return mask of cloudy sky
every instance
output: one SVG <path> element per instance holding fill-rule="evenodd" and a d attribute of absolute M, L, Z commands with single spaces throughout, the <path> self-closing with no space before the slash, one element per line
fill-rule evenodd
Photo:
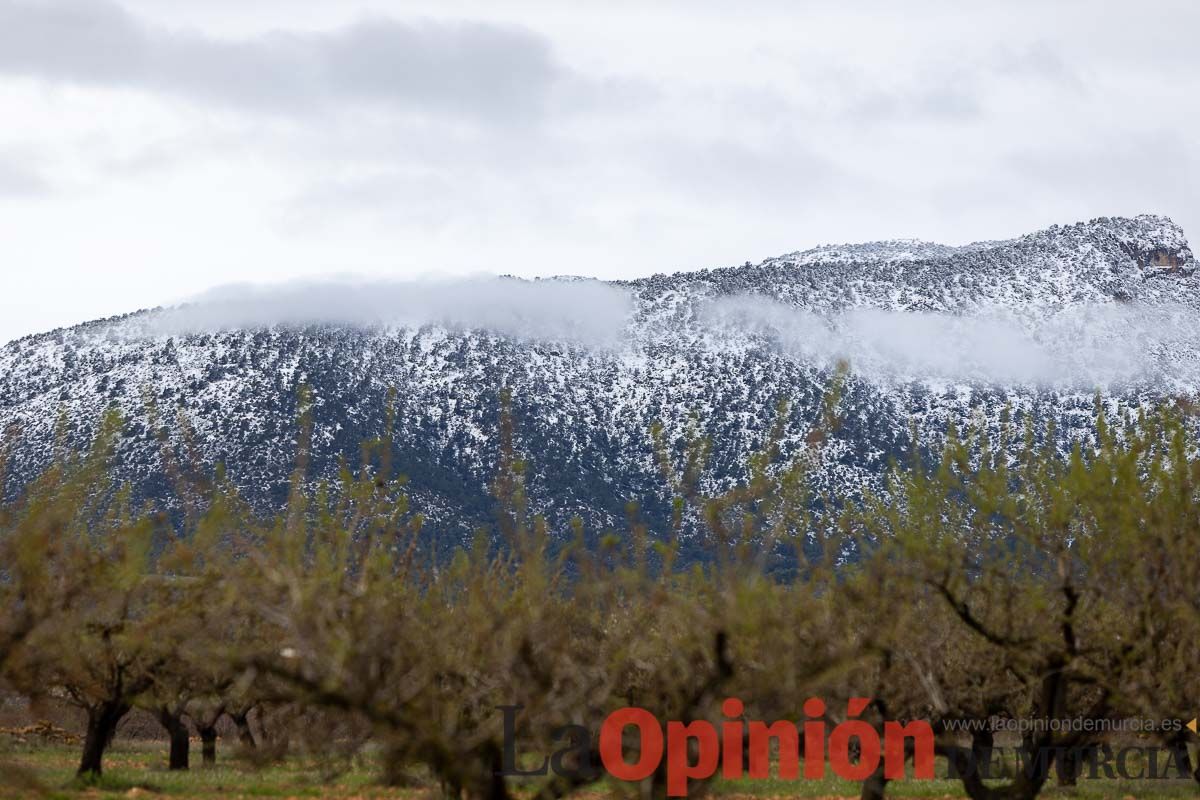
<path fill-rule="evenodd" d="M 342 275 L 395 278 L 493 273 L 622 277 L 739 263 L 824 243 L 907 236 L 960 244 L 1108 214 L 1167 213 L 1191 231 L 1200 231 L 1200 5 L 1191 0 L 1111 4 L 1090 2 L 749 2 L 609 0 L 447 0 L 375 2 L 368 0 L 0 0 L 0 341 L 66 324 L 187 298 L 217 285 Z"/>

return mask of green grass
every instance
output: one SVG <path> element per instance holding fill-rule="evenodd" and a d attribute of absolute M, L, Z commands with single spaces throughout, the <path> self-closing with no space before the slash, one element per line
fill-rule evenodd
<path fill-rule="evenodd" d="M 340 800 L 436 800 L 437 788 L 393 789 L 377 785 L 378 767 L 368 756 L 333 772 L 326 763 L 297 758 L 262 768 L 229 756 L 227 750 L 215 768 L 200 767 L 198 752 L 193 753 L 195 765 L 187 772 L 172 772 L 165 769 L 165 746 L 159 743 L 117 742 L 106 757 L 105 775 L 91 785 L 80 785 L 74 777 L 78 748 L 57 745 L 9 747 L 0 753 L 0 798 L 47 798 L 51 800 L 99 800 L 167 798 L 200 798 L 207 800 L 266 798 L 334 798 Z M 858 797 L 860 786 L 832 776 L 821 780 L 716 780 L 709 788 L 709 794 L 724 798 L 813 797 Z M 1083 779 L 1075 789 L 1047 788 L 1043 798 L 1137 798 L 1141 800 L 1194 797 L 1200 793 L 1192 781 L 1124 781 Z M 940 779 L 931 781 L 904 780 L 889 784 L 889 797 L 963 798 L 959 782 Z M 599 785 L 581 794 L 592 800 L 610 796 L 634 796 L 624 787 Z"/>
<path fill-rule="evenodd" d="M 1131 796 L 1140 800 L 1195 797 L 1199 794 L 1196 782 L 1172 781 L 1145 781 L 1083 780 L 1075 789 L 1062 789 L 1052 786 L 1043 791 L 1040 798 L 1126 798 Z M 777 779 L 750 781 L 718 781 L 710 790 L 711 794 L 720 796 L 783 797 L 859 797 L 861 785 L 834 777 L 819 780 L 786 781 Z M 887 794 L 892 797 L 965 798 L 960 782 L 955 780 L 938 779 L 918 781 L 911 780 L 889 783 Z"/>
<path fill-rule="evenodd" d="M 166 770 L 165 747 L 161 743 L 120 743 L 114 745 L 106 755 L 104 774 L 94 782 L 83 784 L 74 777 L 78 758 L 77 748 L 54 745 L 11 748 L 0 755 L 0 797 L 115 798 L 162 796 L 167 797 L 228 798 L 314 797 L 413 798 L 422 793 L 411 790 L 388 789 L 377 785 L 378 771 L 372 763 L 357 763 L 333 774 L 326 764 L 298 758 L 263 767 L 230 758 L 220 759 L 216 767 L 200 767 L 198 747 L 193 754 L 193 767 L 187 771 Z"/>
<path fill-rule="evenodd" d="M 1200 795 L 1200 786 L 1194 780 L 1158 780 L 1130 781 L 1099 778 L 1092 780 L 1084 775 L 1075 787 L 1058 787 L 1053 776 L 1039 797 L 1052 799 L 1071 798 L 1116 798 L 1120 800 L 1131 797 L 1141 800 L 1167 800 L 1171 798 L 1194 798 Z M 710 793 L 717 796 L 772 797 L 860 797 L 861 784 L 836 777 L 827 769 L 825 778 L 817 780 L 784 780 L 777 777 L 760 780 L 716 780 L 710 788 Z M 907 779 L 890 782 L 887 788 L 887 797 L 966 798 L 961 782 L 942 777 L 932 780 Z M 947 762 L 939 758 L 936 763 L 936 775 L 947 775 Z M 1006 766 L 1013 771 L 1017 768 L 1015 759 L 1007 759 Z M 1136 769 L 1140 766 L 1137 760 L 1130 759 L 1130 769 Z M 1005 781 L 989 781 L 993 785 L 1002 785 Z"/>

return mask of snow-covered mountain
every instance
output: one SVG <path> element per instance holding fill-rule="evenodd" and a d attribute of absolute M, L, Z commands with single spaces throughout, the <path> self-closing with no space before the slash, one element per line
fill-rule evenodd
<path fill-rule="evenodd" d="M 844 421 L 820 471 L 823 484 L 847 498 L 878 479 L 891 459 L 907 452 L 910 422 L 932 439 L 951 421 L 996 421 L 1002 408 L 1057 420 L 1065 442 L 1090 431 L 1095 393 L 1135 402 L 1195 393 L 1200 386 L 1200 280 L 1182 229 L 1164 217 L 1142 216 L 1055 227 L 1015 239 L 954 247 L 909 240 L 821 247 L 745 266 L 668 274 L 609 284 L 574 278 L 423 284 L 309 285 L 271 291 L 227 290 L 182 308 L 146 311 L 21 339 L 0 348 L 0 426 L 16 433 L 9 492 L 49 462 L 60 417 L 77 444 L 88 440 L 103 409 L 115 403 L 128 418 L 120 468 L 146 496 L 165 493 L 160 447 L 145 411 L 151 398 L 167 424 L 178 411 L 194 432 L 186 445 L 173 424 L 175 443 L 204 469 L 222 462 L 247 495 L 266 508 L 280 500 L 295 454 L 297 386 L 309 385 L 316 398 L 313 473 L 332 475 L 341 456 L 356 464 L 360 442 L 382 432 L 389 389 L 396 391 L 396 464 L 410 476 L 416 506 L 430 517 L 431 535 L 459 539 L 491 514 L 487 486 L 496 461 L 497 401 L 502 387 L 512 388 L 520 449 L 530 457 L 533 502 L 557 521 L 580 511 L 597 526 L 622 522 L 628 500 L 640 499 L 650 519 L 662 513 L 664 496 L 648 433 L 654 420 L 679 439 L 694 419 L 714 443 L 709 481 L 729 481 L 770 428 L 780 398 L 792 403 L 790 442 L 801 442 L 838 361 L 847 360 L 853 373 L 843 403 Z"/>

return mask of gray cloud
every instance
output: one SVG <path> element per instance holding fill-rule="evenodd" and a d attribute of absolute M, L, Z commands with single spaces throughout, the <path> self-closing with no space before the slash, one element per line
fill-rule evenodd
<path fill-rule="evenodd" d="M 1083 193 L 1112 208 L 1120 208 L 1132 198 L 1147 208 L 1159 202 L 1169 208 L 1187 207 L 1195 196 L 1195 185 L 1200 176 L 1200 160 L 1189 125 L 1179 129 L 1168 128 L 1143 131 L 1099 132 L 1088 141 L 1059 149 L 1046 148 L 1016 152 L 1003 165 L 1014 173 L 1026 191 L 1032 186 L 1045 195 Z"/>
<path fill-rule="evenodd" d="M 960 74 L 939 78 L 929 83 L 922 82 L 885 91 L 873 88 L 849 92 L 851 99 L 844 112 L 846 118 L 856 124 L 871 125 L 899 120 L 922 121 L 964 122 L 978 117 L 982 112 L 979 87 L 973 76 Z"/>
<path fill-rule="evenodd" d="M 323 323 L 357 326 L 406 326 L 439 325 L 457 330 L 481 329 L 516 338 L 577 343 L 589 346 L 612 346 L 617 344 L 633 310 L 633 300 L 626 291 L 594 280 L 577 279 L 528 281 L 510 278 L 481 278 L 446 281 L 366 281 L 336 280 L 297 282 L 276 286 L 231 285 L 214 289 L 182 305 L 157 312 L 149 318 L 148 331 L 153 334 L 181 334 L 206 331 Z"/>
<path fill-rule="evenodd" d="M 1088 88 L 1085 80 L 1051 43 L 1039 39 L 1025 46 L 997 45 L 980 53 L 968 52 L 914 64 L 881 81 L 877 75 L 870 77 L 853 70 L 833 73 L 829 78 L 839 86 L 846 100 L 843 114 L 858 124 L 876 124 L 894 121 L 950 123 L 975 121 L 986 114 L 988 101 L 1006 81 L 1028 89 L 1050 87 L 1070 95 L 1084 94 Z"/>
<path fill-rule="evenodd" d="M 133 18 L 116 5 L 103 2 L 70 3 L 64 2 L 28 2 L 24 0 L 1 0 L 0 5 L 0 69 L 10 73 L 83 83 L 131 83 L 148 75 L 152 60 L 150 36 Z"/>
<path fill-rule="evenodd" d="M 987 67 L 994 75 L 1018 81 L 1029 79 L 1057 85 L 1077 93 L 1085 93 L 1088 89 L 1088 83 L 1075 67 L 1066 60 L 1061 51 L 1048 41 L 1038 40 L 1023 48 L 1013 48 L 1003 45 L 997 46 L 987 62 Z"/>
<path fill-rule="evenodd" d="M 687 197 L 702 197 L 713 203 L 743 206 L 749 204 L 771 206 L 801 197 L 812 203 L 819 202 L 818 190 L 828 191 L 833 185 L 845 186 L 850 178 L 836 163 L 821 156 L 805 143 L 786 132 L 766 146 L 754 146 L 727 139 L 693 144 L 675 141 L 655 141 L 647 144 L 644 153 L 646 163 L 674 189 Z"/>
<path fill-rule="evenodd" d="M 25 198 L 45 194 L 51 190 L 48 182 L 39 172 L 20 163 L 15 159 L 0 158 L 0 199 L 6 198 Z"/>
<path fill-rule="evenodd" d="M 342 29 L 317 33 L 276 31 L 240 41 L 147 26 L 119 6 L 105 2 L 0 0 L 0 72 L 78 84 L 131 87 L 246 109 L 292 114 L 351 103 L 402 112 L 449 115 L 501 123 L 539 117 L 554 83 L 565 75 L 554 61 L 546 39 L 523 29 L 486 23 L 423 22 L 407 24 L 375 17 Z"/>

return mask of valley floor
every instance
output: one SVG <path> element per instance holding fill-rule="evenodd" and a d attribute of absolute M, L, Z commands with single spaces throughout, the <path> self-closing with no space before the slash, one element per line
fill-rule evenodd
<path fill-rule="evenodd" d="M 9 745 L 0 750 L 0 798 L 75 800 L 201 798 L 205 800 L 247 800 L 251 798 L 329 798 L 336 800 L 433 800 L 440 796 L 436 787 L 397 789 L 379 786 L 377 766 L 369 758 L 338 764 L 296 758 L 262 768 L 236 758 L 228 758 L 214 768 L 195 767 L 185 772 L 167 771 L 162 743 L 145 741 L 116 742 L 107 758 L 106 774 L 93 786 L 78 786 L 73 779 L 78 754 L 75 748 L 61 745 Z M 858 798 L 858 785 L 831 778 L 823 781 L 722 781 L 711 786 L 707 795 L 729 800 L 782 797 L 827 798 Z M 1198 796 L 1197 785 L 1189 781 L 1138 781 L 1084 780 L 1074 789 L 1049 788 L 1041 798 L 1110 798 L 1146 800 Z M 964 798 L 957 781 L 900 781 L 889 785 L 889 797 Z M 574 796 L 586 800 L 634 796 L 621 788 L 598 788 Z"/>

